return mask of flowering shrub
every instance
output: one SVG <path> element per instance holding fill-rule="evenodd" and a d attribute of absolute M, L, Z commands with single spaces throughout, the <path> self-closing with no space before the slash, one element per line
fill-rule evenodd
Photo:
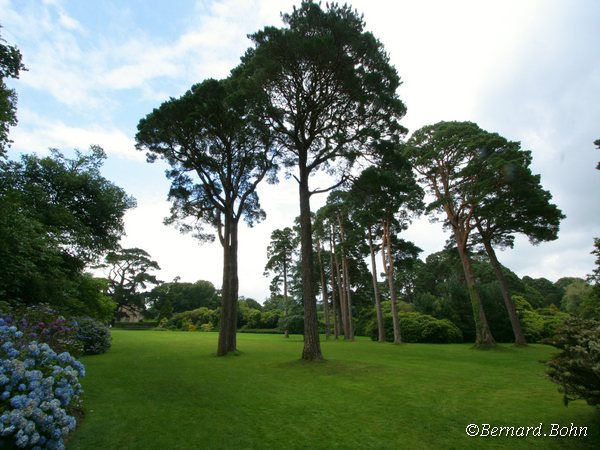
<path fill-rule="evenodd" d="M 77 338 L 77 325 L 74 321 L 70 321 L 66 319 L 53 309 L 43 304 L 38 304 L 14 311 L 4 313 L 0 315 L 8 325 L 14 325 L 24 334 L 16 342 L 19 346 L 23 346 L 27 343 L 33 341 L 40 343 L 45 343 L 57 353 L 68 352 L 76 356 L 82 354 L 83 350 L 83 346 Z"/>
<path fill-rule="evenodd" d="M 76 427 L 75 418 L 69 414 L 79 404 L 82 391 L 78 378 L 86 374 L 83 365 L 66 352 L 58 354 L 46 344 L 33 341 L 26 343 L 24 332 L 0 318 L 0 445 L 11 444 L 21 448 L 46 449 L 64 449 L 63 438 Z"/>
<path fill-rule="evenodd" d="M 111 347 L 111 337 L 110 330 L 100 322 L 94 319 L 87 317 L 82 317 L 76 319 L 78 329 L 77 334 L 77 338 L 83 345 L 83 349 L 84 353 L 89 355 L 94 354 L 100 354 L 105 352 Z"/>

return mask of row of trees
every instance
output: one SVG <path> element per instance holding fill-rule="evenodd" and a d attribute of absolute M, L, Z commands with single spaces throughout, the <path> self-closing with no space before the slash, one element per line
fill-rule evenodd
<path fill-rule="evenodd" d="M 254 43 L 226 80 L 205 80 L 177 99 L 170 99 L 138 123 L 137 148 L 147 152 L 149 162 L 163 157 L 170 165 L 172 210 L 167 222 L 178 224 L 183 231 L 193 231 L 202 239 L 213 238 L 201 228 L 205 223 L 215 228 L 224 251 L 222 300 L 218 354 L 223 355 L 236 350 L 235 333 L 236 301 L 238 293 L 237 262 L 237 228 L 242 217 L 251 225 L 264 217 L 255 189 L 264 178 L 274 183 L 279 168 L 298 182 L 300 211 L 298 227 L 304 316 L 304 360 L 322 359 L 318 334 L 316 293 L 320 274 L 314 268 L 323 265 L 321 249 L 329 244 L 338 291 L 342 323 L 333 327 L 349 338 L 353 335 L 351 277 L 347 254 L 354 248 L 348 229 L 360 225 L 363 240 L 369 241 L 375 303 L 379 306 L 375 254 L 378 245 L 391 296 L 395 341 L 401 342 L 394 271 L 397 246 L 411 247 L 396 235 L 405 228 L 411 215 L 425 208 L 427 212 L 442 211 L 461 258 L 474 315 L 477 346 L 491 346 L 495 343 L 476 286 L 469 256 L 469 247 L 482 245 L 496 269 L 517 344 L 526 342 L 493 248 L 512 245 L 514 233 L 524 233 L 534 242 L 555 239 L 562 213 L 550 201 L 550 194 L 542 189 L 538 177 L 530 172 L 531 155 L 518 145 L 471 123 L 444 122 L 417 130 L 405 144 L 401 140 L 406 131 L 399 122 L 407 110 L 397 94 L 400 79 L 381 43 L 365 29 L 363 17 L 349 7 L 328 3 L 326 8 L 307 0 L 288 14 L 282 14 L 284 28 L 268 27 L 249 36 Z M 346 190 L 333 196 L 329 209 L 314 224 L 309 203 L 312 195 L 337 189 L 348 182 L 357 161 L 370 165 Z M 311 189 L 310 176 L 322 170 L 334 176 L 332 187 Z M 353 210 L 343 196 L 358 199 L 363 207 Z M 284 280 L 284 299 L 287 295 L 286 267 L 277 275 Z M 433 200 L 423 205 L 423 188 Z M 326 295 L 325 278 L 321 270 L 321 292 Z"/>

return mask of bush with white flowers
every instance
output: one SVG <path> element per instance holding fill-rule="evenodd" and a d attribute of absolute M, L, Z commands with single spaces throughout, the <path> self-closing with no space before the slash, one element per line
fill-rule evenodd
<path fill-rule="evenodd" d="M 23 333 L 0 316 L 0 444 L 14 445 L 20 448 L 47 449 L 64 449 L 64 437 L 76 427 L 76 419 L 70 414 L 79 405 L 82 389 L 78 379 L 86 374 L 83 365 L 67 352 L 57 354 L 46 343 L 24 342 Z"/>

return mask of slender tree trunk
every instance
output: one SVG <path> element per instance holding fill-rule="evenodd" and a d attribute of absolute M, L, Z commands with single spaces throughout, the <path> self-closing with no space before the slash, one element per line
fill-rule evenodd
<path fill-rule="evenodd" d="M 348 340 L 354 340 L 352 312 L 352 297 L 347 256 L 344 248 L 346 244 L 346 239 L 344 227 L 340 216 L 338 214 L 338 222 L 340 231 L 341 249 L 341 255 L 343 275 L 345 296 L 346 298 L 346 306 L 347 310 L 346 315 L 347 318 Z"/>
<path fill-rule="evenodd" d="M 289 338 L 288 308 L 289 308 L 288 292 L 287 269 L 287 262 L 284 258 L 283 264 L 284 278 L 284 304 L 283 315 L 284 333 L 284 337 Z"/>
<path fill-rule="evenodd" d="M 460 258 L 462 263 L 468 290 L 472 306 L 474 319 L 476 327 L 476 341 L 475 345 L 478 347 L 492 347 L 496 345 L 495 341 L 490 330 L 481 300 L 475 284 L 475 279 L 471 263 L 466 250 L 466 239 L 462 237 L 458 229 L 454 226 L 454 233 Z"/>
<path fill-rule="evenodd" d="M 393 322 L 394 340 L 394 344 L 398 344 L 402 343 L 401 333 L 398 310 L 396 289 L 394 275 L 394 263 L 391 248 L 390 225 L 390 220 L 384 220 L 383 227 L 383 234 L 382 251 L 384 247 L 385 249 L 384 255 L 386 252 L 388 256 L 384 256 L 384 266 L 388 282 L 390 293 L 392 318 Z"/>
<path fill-rule="evenodd" d="M 323 359 L 320 346 L 317 314 L 316 299 L 314 292 L 313 273 L 313 260 L 312 229 L 310 209 L 310 194 L 308 182 L 309 173 L 306 167 L 305 154 L 301 153 L 299 187 L 300 209 L 301 264 L 302 270 L 303 295 L 304 311 L 304 343 L 302 359 L 310 361 L 319 361 Z"/>
<path fill-rule="evenodd" d="M 321 241 L 317 240 L 317 247 L 319 264 L 320 272 L 321 284 L 322 296 L 324 315 L 325 327 L 325 331 L 326 339 L 330 338 L 330 331 L 329 310 L 327 290 L 325 279 L 325 275 L 322 257 L 321 246 L 320 242 Z"/>
<path fill-rule="evenodd" d="M 334 254 L 336 274 L 337 281 L 339 293 L 339 302 L 341 314 L 342 328 L 345 340 L 349 339 L 349 334 L 347 310 L 346 293 L 341 266 L 341 264 L 338 257 L 338 253 L 335 249 L 335 239 L 334 242 Z"/>
<path fill-rule="evenodd" d="M 334 323 L 334 338 L 337 340 L 340 334 L 339 315 L 339 307 L 336 295 L 336 290 L 335 275 L 334 266 L 335 268 L 334 260 L 333 241 L 330 235 L 330 274 L 332 293 L 333 325 Z"/>
<path fill-rule="evenodd" d="M 383 319 L 383 315 L 381 305 L 381 300 L 377 278 L 377 272 L 376 261 L 373 242 L 373 237 L 371 228 L 369 225 L 368 232 L 368 236 L 370 253 L 371 261 L 371 269 L 373 285 L 375 306 L 376 306 L 376 310 L 378 329 L 378 342 L 385 342 L 385 332 Z"/>
<path fill-rule="evenodd" d="M 515 345 L 520 346 L 526 346 L 527 344 L 514 303 L 510 295 L 506 280 L 503 273 L 495 252 L 489 240 L 485 238 L 478 223 L 478 228 L 487 253 L 497 278 L 499 282 L 504 301 L 511 323 L 515 340 Z"/>
<path fill-rule="evenodd" d="M 237 302 L 239 286 L 237 268 L 237 250 L 238 246 L 237 223 L 233 220 L 229 218 L 225 218 L 223 249 L 224 258 L 223 269 L 223 279 L 218 343 L 217 356 L 224 356 L 237 350 L 236 345 L 237 311 Z"/>

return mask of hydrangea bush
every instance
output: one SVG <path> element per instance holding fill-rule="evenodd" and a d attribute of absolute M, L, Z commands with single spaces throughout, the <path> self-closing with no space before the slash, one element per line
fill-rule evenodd
<path fill-rule="evenodd" d="M 77 338 L 78 327 L 76 322 L 72 320 L 67 320 L 56 311 L 44 304 L 39 304 L 13 310 L 9 310 L 0 315 L 8 325 L 15 325 L 22 333 L 22 337 L 15 341 L 16 344 L 22 346 L 26 343 L 33 341 L 40 343 L 47 343 L 56 353 L 68 352 L 73 355 L 77 356 L 83 354 L 83 345 Z"/>
<path fill-rule="evenodd" d="M 64 449 L 63 438 L 76 427 L 76 419 L 70 414 L 79 405 L 82 389 L 78 379 L 86 374 L 83 365 L 66 352 L 58 354 L 46 343 L 40 343 L 36 341 L 26 342 L 24 333 L 0 316 L 0 445 L 15 445 L 20 448 L 46 449 Z"/>

